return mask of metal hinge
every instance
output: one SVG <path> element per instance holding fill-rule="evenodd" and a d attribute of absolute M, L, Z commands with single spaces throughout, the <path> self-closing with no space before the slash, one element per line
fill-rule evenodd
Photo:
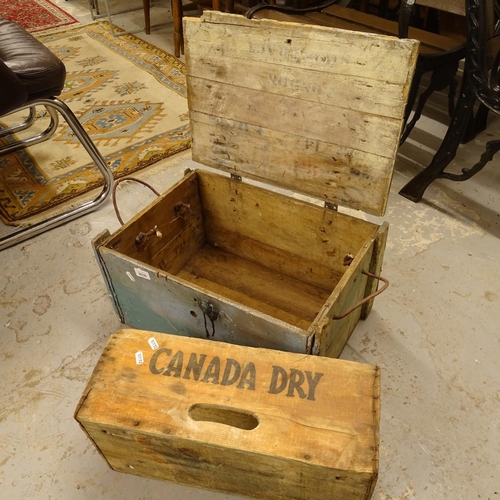
<path fill-rule="evenodd" d="M 230 175 L 232 179 L 239 181 L 242 181 L 242 177 L 239 175 L 232 173 Z"/>
<path fill-rule="evenodd" d="M 338 210 L 338 205 L 330 202 L 325 201 L 327 202 L 324 202 L 325 207 L 329 209 L 337 212 Z"/>

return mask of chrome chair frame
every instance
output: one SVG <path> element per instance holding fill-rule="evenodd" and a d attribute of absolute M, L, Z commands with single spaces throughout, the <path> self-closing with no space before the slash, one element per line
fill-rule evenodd
<path fill-rule="evenodd" d="M 0 155 L 46 141 L 53 135 L 57 127 L 59 119 L 59 114 L 64 118 L 66 122 L 96 165 L 104 178 L 104 185 L 101 192 L 92 200 L 86 202 L 34 224 L 27 226 L 0 238 L 0 250 L 13 246 L 35 236 L 95 210 L 109 198 L 113 181 L 113 175 L 108 165 L 70 108 L 63 102 L 55 97 L 50 97 L 33 100 L 3 116 L 8 116 L 24 109 L 29 109 L 29 115 L 23 122 L 0 130 L 0 138 L 29 128 L 34 123 L 37 106 L 44 106 L 50 116 L 50 123 L 43 132 L 21 140 L 17 140 L 0 148 Z"/>

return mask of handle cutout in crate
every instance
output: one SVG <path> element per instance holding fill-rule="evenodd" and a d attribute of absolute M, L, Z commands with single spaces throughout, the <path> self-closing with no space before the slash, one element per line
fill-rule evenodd
<path fill-rule="evenodd" d="M 368 302 L 374 298 L 379 295 L 387 289 L 389 285 L 389 281 L 387 279 L 369 272 L 362 270 L 362 274 L 364 274 L 369 277 L 376 279 L 383 282 L 384 284 L 380 289 L 373 293 L 369 295 L 357 303 L 341 315 L 333 316 L 332 319 L 335 320 L 339 320 L 345 318 L 355 310 L 367 302 Z"/>
<path fill-rule="evenodd" d="M 194 404 L 189 408 L 188 413 L 191 418 L 196 421 L 202 421 L 219 423 L 245 430 L 253 430 L 259 425 L 259 421 L 254 415 L 243 410 L 239 410 L 210 404 Z"/>

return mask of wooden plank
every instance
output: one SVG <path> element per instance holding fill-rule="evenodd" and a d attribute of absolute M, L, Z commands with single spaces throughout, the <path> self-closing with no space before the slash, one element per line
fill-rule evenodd
<path fill-rule="evenodd" d="M 385 164 L 385 168 L 377 170 L 378 183 L 365 182 L 372 169 L 371 162 L 358 171 L 360 179 L 367 177 L 352 188 L 358 193 L 353 200 L 356 207 L 380 216 L 384 211 L 402 124 L 402 118 L 417 53 L 417 45 L 412 41 L 352 32 L 270 21 L 244 20 L 237 16 L 212 12 L 198 20 L 185 20 L 187 43 L 186 53 L 190 115 L 193 131 L 193 157 L 204 164 L 203 155 L 210 147 L 205 141 L 206 134 L 198 138 L 197 118 L 210 127 L 210 121 L 224 120 L 226 124 L 233 123 L 240 138 L 237 143 L 231 140 L 238 163 L 250 166 L 243 173 L 258 177 L 263 162 L 254 163 L 256 146 L 250 142 L 254 137 L 246 137 L 248 130 L 259 131 L 263 137 L 257 145 L 263 156 L 275 146 L 276 137 L 303 145 L 302 151 L 295 148 L 275 165 L 277 171 L 269 176 L 281 186 L 280 174 L 289 170 L 287 187 L 330 200 L 342 199 L 351 179 L 333 180 L 331 174 L 336 168 L 336 156 L 325 157 L 327 174 L 321 173 L 309 147 L 310 142 L 330 144 L 337 149 L 350 149 L 354 152 L 374 157 L 381 157 L 390 161 L 375 160 L 375 166 Z M 349 80 L 354 89 L 349 100 Z M 209 141 L 216 149 L 220 149 L 216 142 Z M 210 166 L 218 166 L 214 159 Z M 303 163 L 303 157 L 311 159 Z"/>
<path fill-rule="evenodd" d="M 327 8 L 322 11 L 310 13 L 305 16 L 308 21 L 311 20 L 317 22 L 322 19 L 322 25 L 334 28 L 369 33 L 373 33 L 388 36 L 397 36 L 397 24 L 395 33 L 392 28 L 393 22 L 385 20 L 387 24 L 385 26 L 380 24 L 375 20 L 379 17 L 349 9 L 354 13 L 347 12 L 345 16 L 341 16 L 342 11 L 338 12 Z M 374 23 L 369 22 L 373 17 Z"/>
<path fill-rule="evenodd" d="M 387 20 L 376 16 L 357 11 L 353 9 L 336 5 L 332 5 L 322 11 L 323 15 L 327 14 L 335 18 L 330 22 L 334 23 L 339 19 L 346 20 L 375 31 L 385 35 L 398 37 L 399 33 L 397 22 Z M 422 43 L 433 52 L 454 49 L 458 44 L 457 40 L 411 27 L 408 34 L 410 39 L 418 40 L 422 42 L 419 49 L 422 50 Z"/>
<path fill-rule="evenodd" d="M 134 330 L 123 330 L 111 336 L 78 405 L 75 417 L 114 470 L 124 472 L 269 500 L 301 499 L 363 500 L 369 497 L 377 479 L 380 407 L 379 368 L 372 365 L 251 348 Z M 187 369 L 190 358 L 201 363 L 199 374 Z M 154 352 L 147 343 L 153 335 L 160 348 Z M 144 363 L 137 366 L 134 354 L 143 351 Z"/>
<path fill-rule="evenodd" d="M 324 305 L 322 310 L 311 327 L 311 331 L 315 334 L 315 341 L 313 353 L 322 356 L 339 357 L 351 334 L 360 319 L 362 312 L 362 306 L 356 309 L 343 319 L 333 319 L 334 316 L 340 316 L 364 298 L 367 284 L 367 276 L 362 274 L 362 270 L 369 270 L 373 252 L 374 240 L 364 247 L 356 256 L 333 292 Z"/>
<path fill-rule="evenodd" d="M 421 5 L 456 14 L 463 16 L 465 16 L 466 12 L 466 4 L 465 0 L 416 0 L 415 4 L 419 4 Z"/>
<path fill-rule="evenodd" d="M 179 242 L 178 236 L 186 231 L 189 236 L 201 246 L 203 242 L 203 223 L 196 174 L 192 174 L 178 182 L 129 221 L 119 230 L 115 233 L 106 246 L 129 257 L 144 263 L 153 262 L 157 263 L 160 259 L 156 256 L 172 241 Z M 176 255 L 180 262 L 168 264 L 178 267 L 191 257 L 186 251 L 195 252 L 198 248 L 182 246 L 175 248 L 169 245 L 172 256 Z M 143 239 L 138 243 L 135 239 L 142 233 L 147 233 L 156 227 L 161 236 L 152 235 Z M 181 217 L 176 207 L 179 203 L 183 204 Z"/>
<path fill-rule="evenodd" d="M 347 76 L 342 74 L 330 73 L 297 67 L 283 66 L 280 72 L 276 72 L 275 64 L 268 62 L 259 62 L 257 72 L 255 61 L 248 59 L 238 59 L 231 57 L 220 57 L 214 52 L 207 53 L 199 46 L 192 49 L 191 57 L 195 57 L 197 62 L 191 67 L 190 76 L 210 81 L 229 84 L 239 88 L 251 89 L 281 96 L 287 96 L 314 104 L 318 103 L 339 108 L 358 111 L 371 115 L 375 115 L 398 119 L 402 118 L 404 110 L 402 104 L 405 98 L 404 89 L 400 85 L 370 78 Z M 251 95 L 247 101 L 252 101 Z"/>
<path fill-rule="evenodd" d="M 132 327 L 186 336 L 205 338 L 209 335 L 211 339 L 235 344 L 281 349 L 291 352 L 307 352 L 310 333 L 294 326 L 233 301 L 221 295 L 209 291 L 193 283 L 161 271 L 148 265 L 122 255 L 105 247 L 100 247 L 100 254 L 104 264 L 108 270 L 107 278 L 116 294 L 123 317 L 123 322 Z M 217 320 L 213 323 L 203 314 L 202 305 L 212 303 L 219 313 Z M 141 269 L 138 276 L 135 272 L 136 268 Z M 131 281 L 129 274 L 135 278 Z"/>
<path fill-rule="evenodd" d="M 390 158 L 395 156 L 397 143 L 394 139 L 400 135 L 401 120 L 367 113 L 362 113 L 333 105 L 309 102 L 298 98 L 272 94 L 247 88 L 244 89 L 245 100 L 241 98 L 243 89 L 238 86 L 201 79 L 188 77 L 188 86 L 190 97 L 190 111 L 201 113 L 249 125 L 292 135 L 299 139 L 304 138 L 314 141 L 333 142 L 340 147 L 349 147 L 370 154 Z"/>
<path fill-rule="evenodd" d="M 353 77 L 374 79 L 407 86 L 412 76 L 411 64 L 418 53 L 418 42 L 408 39 L 402 40 L 392 37 L 340 30 L 334 30 L 326 27 L 305 25 L 267 20 L 248 20 L 236 15 L 206 12 L 201 19 L 189 18 L 184 19 L 186 35 L 186 58 L 187 74 L 190 75 L 198 60 L 207 56 L 208 54 L 245 60 L 250 59 L 256 63 L 256 67 L 261 63 L 271 63 L 277 66 L 294 67 Z"/>
<path fill-rule="evenodd" d="M 371 240 L 377 229 L 376 225 L 287 196 L 215 174 L 199 171 L 200 194 L 203 202 L 207 241 L 232 252 L 237 243 L 233 237 L 230 246 L 226 247 L 221 237 L 228 234 L 236 234 L 242 242 L 248 239 L 268 245 L 280 251 L 303 258 L 308 262 L 314 262 L 332 270 L 336 276 L 344 274 L 344 257 L 348 254 L 356 255 L 367 242 Z M 269 267 L 275 267 L 267 259 L 266 252 L 254 255 L 242 255 Z M 295 272 L 283 271 L 293 277 Z"/>
<path fill-rule="evenodd" d="M 201 212 L 199 216 L 192 220 L 164 245 L 153 258 L 146 262 L 152 266 L 172 274 L 176 274 L 189 260 L 194 255 L 200 250 L 205 242 L 205 235 L 203 222 Z"/>
<path fill-rule="evenodd" d="M 313 12 L 300 15 L 292 15 L 270 10 L 264 10 L 257 12 L 255 19 L 272 19 L 278 21 L 282 21 L 325 26 L 331 28 L 355 31 L 396 37 L 400 36 L 397 22 L 392 21 L 352 9 L 336 5 L 332 5 L 320 12 Z M 428 55 L 438 53 L 456 48 L 459 44 L 465 42 L 465 33 L 457 37 L 456 33 L 451 36 L 433 33 L 410 26 L 408 35 L 410 39 L 419 40 L 419 53 Z"/>
<path fill-rule="evenodd" d="M 239 298 L 243 304 L 252 307 L 242 295 L 250 298 L 303 319 L 309 324 L 303 329 L 307 330 L 311 323 L 315 318 L 332 291 L 323 289 L 282 273 L 251 260 L 240 257 L 222 249 L 206 244 L 189 262 L 182 270 L 223 286 L 239 293 Z"/>
<path fill-rule="evenodd" d="M 193 111 L 191 125 L 193 133 L 193 159 L 208 166 L 264 182 L 269 182 L 296 191 L 299 185 L 301 192 L 323 200 L 361 210 L 374 211 L 367 208 L 366 192 L 370 189 L 371 195 L 368 205 L 378 207 L 379 212 L 384 212 L 387 201 L 387 191 L 391 178 L 387 179 L 387 172 L 392 170 L 392 159 L 367 153 L 348 147 L 339 146 L 329 141 L 313 140 L 196 112 Z"/>
<path fill-rule="evenodd" d="M 411 38 L 416 39 L 421 41 L 420 46 L 420 53 L 424 55 L 431 55 L 453 50 L 460 48 L 466 41 L 466 36 L 465 32 L 460 35 L 454 33 L 453 36 L 447 36 L 439 35 L 409 27 L 408 36 Z"/>
<path fill-rule="evenodd" d="M 111 236 L 109 230 L 106 229 L 95 236 L 91 241 L 91 243 L 97 263 L 103 276 L 107 291 L 112 302 L 114 310 L 122 323 L 124 322 L 123 312 L 121 309 L 117 295 L 113 288 L 107 267 L 101 255 L 101 247 L 106 245 Z"/>
<path fill-rule="evenodd" d="M 260 20 L 265 19 L 278 21 L 283 22 L 292 22 L 290 23 L 305 22 L 300 20 L 300 17 L 309 17 L 305 15 L 301 16 L 288 14 L 272 10 L 262 9 L 254 14 L 253 19 L 258 19 Z M 311 19 L 309 23 L 307 20 L 307 24 L 310 24 L 322 26 L 328 26 L 328 24 L 325 24 L 323 20 L 320 19 L 318 20 Z"/>
<path fill-rule="evenodd" d="M 210 227 L 209 240 L 214 242 L 219 247 L 243 258 L 261 263 L 281 274 L 294 277 L 305 283 L 327 290 L 332 290 L 340 279 L 345 269 L 338 269 L 313 260 L 303 255 L 297 255 L 275 247 L 265 242 L 246 237 L 242 238 L 240 232 L 227 231 L 223 226 Z M 322 246 L 328 245 L 330 241 L 326 237 Z"/>

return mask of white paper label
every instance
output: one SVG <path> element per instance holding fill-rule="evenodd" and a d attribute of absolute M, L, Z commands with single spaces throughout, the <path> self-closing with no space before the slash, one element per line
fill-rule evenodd
<path fill-rule="evenodd" d="M 134 270 L 137 276 L 145 279 L 150 280 L 150 276 L 148 272 L 142 269 L 138 268 L 134 268 Z"/>
<path fill-rule="evenodd" d="M 135 278 L 134 277 L 131 273 L 127 271 L 126 274 L 132 282 L 135 282 Z"/>
<path fill-rule="evenodd" d="M 142 351 L 139 351 L 135 353 L 136 364 L 138 365 L 142 365 L 144 362 L 144 357 Z"/>
<path fill-rule="evenodd" d="M 148 341 L 149 344 L 152 350 L 157 350 L 159 348 L 159 344 L 157 342 L 154 337 L 151 337 Z"/>

